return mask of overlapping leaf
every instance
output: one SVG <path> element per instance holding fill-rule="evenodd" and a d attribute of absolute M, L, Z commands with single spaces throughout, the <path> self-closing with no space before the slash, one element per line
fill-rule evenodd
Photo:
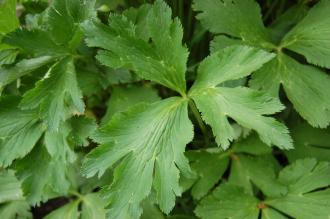
<path fill-rule="evenodd" d="M 310 124 L 317 127 L 318 126 L 324 128 L 330 123 L 330 116 L 329 112 L 330 106 L 330 101 L 328 97 L 330 84 L 330 77 L 316 67 L 301 64 L 292 58 L 284 54 L 280 54 L 274 59 L 268 63 L 261 69 L 254 74 L 251 83 L 252 87 L 260 89 L 267 90 L 275 96 L 279 91 L 280 85 L 282 85 L 288 97 L 293 104 L 295 108 L 303 118 L 307 120 Z"/>
<path fill-rule="evenodd" d="M 28 203 L 25 201 L 11 201 L 13 202 L 9 202 L 0 206 L 0 216 L 1 218 L 12 219 L 31 219 L 32 217 L 32 215 L 30 211 L 30 207 Z"/>
<path fill-rule="evenodd" d="M 294 106 L 298 113 L 312 125 L 316 127 L 326 127 L 330 121 L 328 114 L 329 101 L 324 98 L 329 92 L 329 85 L 330 81 L 328 76 L 318 69 L 301 64 L 290 57 L 282 54 L 282 49 L 286 48 L 301 54 L 305 56 L 310 63 L 319 65 L 324 67 L 328 67 L 327 61 L 330 52 L 327 42 L 330 29 L 328 25 L 330 21 L 327 14 L 330 4 L 328 0 L 322 1 L 312 8 L 304 19 L 302 15 L 305 14 L 303 5 L 290 9 L 289 13 L 284 14 L 282 20 L 286 19 L 284 24 L 280 19 L 272 30 L 274 42 L 279 42 L 279 35 L 284 38 L 279 46 L 275 46 L 269 37 L 264 41 L 259 39 L 259 43 L 254 43 L 247 37 L 240 37 L 236 34 L 241 31 L 231 31 L 231 29 L 223 29 L 223 32 L 216 32 L 216 28 L 222 30 L 224 21 L 233 28 L 238 27 L 242 24 L 245 29 L 258 36 L 253 31 L 263 26 L 259 12 L 255 9 L 250 12 L 245 12 L 253 6 L 258 8 L 255 2 L 251 0 L 235 1 L 222 1 L 218 0 L 206 1 L 201 1 L 197 0 L 195 3 L 195 9 L 202 12 L 198 16 L 209 30 L 216 33 L 225 33 L 226 35 L 216 36 L 214 40 L 211 44 L 211 48 L 213 52 L 217 51 L 228 46 L 240 44 L 251 45 L 258 47 L 265 48 L 277 51 L 277 58 L 263 67 L 257 74 L 253 74 L 252 87 L 264 90 L 276 96 L 278 95 L 280 84 L 283 85 L 287 95 Z M 235 15 L 224 16 L 226 12 L 222 13 L 215 13 L 217 10 L 223 12 L 225 8 L 230 8 Z M 293 16 L 290 21 L 294 25 L 299 22 L 291 31 L 285 16 Z M 319 105 L 314 112 L 311 106 Z M 254 18 L 254 23 L 250 21 L 252 15 Z M 259 20 L 257 23 L 256 18 L 257 16 Z M 296 12 L 296 16 L 292 15 Z"/>
<path fill-rule="evenodd" d="M 160 99 L 156 91 L 150 87 L 138 86 L 132 86 L 128 87 L 115 87 L 112 92 L 111 96 L 108 102 L 107 112 L 106 113 L 102 120 L 103 123 L 109 122 L 113 115 L 118 112 L 124 111 L 131 106 L 143 102 L 147 103 L 151 103 L 156 101 Z"/>
<path fill-rule="evenodd" d="M 187 155 L 191 163 L 192 168 L 197 174 L 197 178 L 193 180 L 192 189 L 191 191 L 194 198 L 199 199 L 208 194 L 217 183 L 222 183 L 222 178 L 225 171 L 229 168 L 230 172 L 228 180 L 232 185 L 236 185 L 244 188 L 247 193 L 253 194 L 253 185 L 255 185 L 266 194 L 277 195 L 282 194 L 286 192 L 286 188 L 276 182 L 276 174 L 279 166 L 276 160 L 272 157 L 270 148 L 265 144 L 261 142 L 254 133 L 245 139 L 237 142 L 227 151 L 225 152 L 213 149 L 193 151 L 188 151 Z"/>
<path fill-rule="evenodd" d="M 61 121 L 64 121 L 67 117 L 68 112 L 72 112 L 69 114 L 78 114 L 84 112 L 84 104 L 82 101 L 82 96 L 77 84 L 75 69 L 72 58 L 68 57 L 58 62 L 49 70 L 44 79 L 39 81 L 34 88 L 25 93 L 20 104 L 21 108 L 26 109 L 31 109 L 38 108 L 49 129 L 52 130 L 58 130 Z"/>
<path fill-rule="evenodd" d="M 256 130 L 263 141 L 269 145 L 274 144 L 281 148 L 292 148 L 292 143 L 286 127 L 272 118 L 264 116 L 278 112 L 284 108 L 279 101 L 264 93 L 249 89 L 240 87 L 235 88 L 215 87 L 219 84 L 226 81 L 238 79 L 248 75 L 259 68 L 265 63 L 274 57 L 274 55 L 261 50 L 250 47 L 238 46 L 233 46 L 213 54 L 207 58 L 200 64 L 196 81 L 191 89 L 190 94 L 202 114 L 203 119 L 212 127 L 213 132 L 216 137 L 216 142 L 225 149 L 229 146 L 230 141 L 234 139 L 234 131 L 229 122 L 228 117 L 233 119 L 240 124 L 245 127 Z"/>
<path fill-rule="evenodd" d="M 105 219 L 106 217 L 106 213 L 104 207 L 104 201 L 98 197 L 96 193 L 91 193 L 86 195 L 82 195 L 79 200 L 76 200 L 69 203 L 57 209 L 46 216 L 45 219 L 75 219 L 79 218 L 84 219 Z M 78 209 L 81 204 L 81 210 Z"/>
<path fill-rule="evenodd" d="M 9 201 L 22 200 L 23 198 L 23 194 L 22 192 L 20 183 L 12 170 L 1 170 L 0 173 L 0 203 L 6 202 Z"/>
<path fill-rule="evenodd" d="M 247 193 L 243 187 L 237 186 L 230 183 L 223 183 L 210 195 L 203 200 L 197 208 L 196 212 L 199 217 L 208 219 L 219 218 L 246 218 L 257 219 L 260 211 L 262 212 L 262 218 L 287 218 L 286 215 L 295 218 L 307 219 L 308 218 L 328 218 L 330 214 L 329 201 L 330 194 L 328 189 L 317 191 L 313 190 L 327 187 L 330 183 L 330 178 L 328 177 L 330 173 L 330 167 L 328 162 L 318 162 L 314 159 L 305 159 L 299 160 L 283 169 L 279 174 L 278 181 L 282 185 L 287 187 L 287 193 L 277 197 L 272 196 L 268 196 L 263 200 L 259 200 L 251 194 Z"/>
<path fill-rule="evenodd" d="M 0 134 L 1 138 L 0 143 L 0 166 L 8 167 L 15 159 L 24 157 L 28 153 L 30 152 L 43 133 L 42 123 L 39 120 L 38 113 L 34 110 L 20 110 L 17 105 L 18 105 L 19 99 L 12 96 L 1 98 L 0 103 L 1 103 L 0 110 L 0 118 L 1 122 L 0 127 Z"/>
<path fill-rule="evenodd" d="M 184 156 L 185 145 L 192 139 L 193 132 L 191 123 L 188 118 L 187 109 L 187 100 L 174 97 L 169 99 L 163 100 L 150 105 L 138 105 L 114 117 L 108 124 L 101 128 L 95 139 L 102 144 L 88 155 L 83 167 L 83 173 L 89 177 L 97 173 L 101 175 L 109 168 L 119 161 L 121 163 L 115 168 L 114 179 L 112 185 L 103 189 L 103 195 L 109 200 L 110 206 L 110 217 L 123 218 L 127 215 L 134 217 L 138 217 L 141 213 L 140 202 L 147 197 L 151 190 L 152 185 L 157 192 L 157 200 L 161 208 L 165 212 L 169 212 L 174 205 L 175 197 L 181 193 L 181 190 L 178 183 L 179 177 L 179 169 L 186 175 L 191 175 L 187 160 Z"/>
<path fill-rule="evenodd" d="M 170 8 L 163 2 L 159 0 L 152 7 L 147 16 L 148 38 L 144 37 L 137 33 L 135 25 L 125 16 L 113 15 L 109 17 L 109 26 L 102 24 L 97 21 L 92 21 L 84 23 L 83 27 L 87 36 L 87 45 L 106 49 L 99 52 L 97 57 L 101 63 L 111 67 L 125 67 L 133 70 L 141 77 L 145 79 L 154 81 L 170 88 L 184 95 L 186 89 L 185 78 L 186 64 L 188 53 L 187 49 L 182 44 L 182 37 L 183 33 L 181 25 L 178 19 L 172 20 Z"/>
<path fill-rule="evenodd" d="M 63 162 L 63 160 L 52 158 L 48 153 L 45 148 L 41 145 L 37 145 L 31 153 L 15 164 L 15 169 L 17 170 L 17 174 L 18 178 L 22 181 L 22 188 L 27 200 L 29 204 L 34 205 L 47 200 L 54 197 L 61 195 L 66 195 L 69 189 L 70 184 L 66 176 L 67 172 L 67 163 Z"/>
<path fill-rule="evenodd" d="M 292 132 L 292 136 L 294 140 L 294 150 L 290 150 L 285 152 L 285 153 L 288 158 L 290 162 L 292 162 L 298 159 L 305 158 L 309 158 L 313 157 L 321 161 L 330 161 L 330 135 L 329 128 L 325 129 L 320 129 L 314 128 L 306 124 L 299 124 L 291 128 Z"/>

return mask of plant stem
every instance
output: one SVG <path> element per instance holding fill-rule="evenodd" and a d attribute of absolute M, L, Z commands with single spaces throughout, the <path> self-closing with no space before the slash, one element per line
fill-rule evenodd
<path fill-rule="evenodd" d="M 204 138 L 206 144 L 209 145 L 209 141 L 208 134 L 206 127 L 204 124 L 204 123 L 197 108 L 192 100 L 190 99 L 188 103 L 190 108 L 192 111 L 194 116 L 197 121 L 200 128 L 203 134 Z"/>

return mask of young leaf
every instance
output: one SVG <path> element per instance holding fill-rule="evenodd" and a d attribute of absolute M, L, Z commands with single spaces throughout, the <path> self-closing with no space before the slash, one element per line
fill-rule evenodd
<path fill-rule="evenodd" d="M 261 139 L 269 145 L 274 144 L 281 148 L 292 149 L 292 141 L 285 126 L 272 118 L 263 116 L 278 112 L 283 109 L 283 106 L 278 100 L 258 91 L 240 87 L 235 88 L 215 87 L 219 84 L 226 81 L 238 79 L 248 75 L 259 68 L 265 63 L 274 57 L 274 55 L 258 49 L 244 46 L 233 46 L 213 54 L 204 60 L 200 65 L 197 78 L 190 92 L 190 96 L 196 102 L 197 108 L 201 111 L 203 119 L 211 126 L 217 142 L 222 148 L 227 149 L 234 136 L 234 131 L 231 126 L 227 117 L 230 117 L 243 126 L 257 131 Z"/>
<path fill-rule="evenodd" d="M 150 105 L 138 105 L 129 109 L 128 111 L 117 114 L 108 124 L 101 128 L 94 139 L 103 144 L 93 150 L 87 157 L 83 166 L 83 173 L 88 176 L 96 174 L 102 175 L 104 171 L 114 165 L 117 161 L 121 160 L 119 164 L 115 169 L 114 180 L 111 186 L 104 187 L 102 192 L 104 196 L 110 204 L 109 216 L 116 218 L 123 218 L 128 215 L 132 217 L 139 217 L 141 214 L 140 202 L 146 198 L 150 192 L 152 184 L 157 193 L 157 200 L 162 210 L 167 213 L 173 208 L 176 196 L 181 194 L 181 190 L 178 183 L 179 177 L 179 169 L 186 175 L 192 175 L 187 160 L 184 156 L 184 150 L 187 143 L 190 142 L 193 136 L 193 128 L 191 123 L 188 118 L 187 109 L 187 100 L 176 97 L 172 97 L 155 103 Z"/>
<path fill-rule="evenodd" d="M 178 19 L 172 21 L 171 16 L 171 10 L 163 1 L 157 0 L 152 7 L 148 15 L 148 27 L 150 35 L 147 39 L 137 34 L 135 25 L 124 16 L 112 15 L 109 18 L 109 27 L 99 22 L 93 21 L 86 22 L 82 25 L 87 38 L 86 42 L 89 46 L 96 47 L 100 47 L 104 49 L 98 53 L 97 59 L 105 65 L 116 68 L 121 67 L 125 67 L 134 71 L 141 77 L 145 79 L 154 81 L 170 88 L 184 95 L 186 88 L 185 77 L 186 63 L 188 55 L 188 51 L 182 44 L 182 37 L 183 33 L 181 25 Z"/>
<path fill-rule="evenodd" d="M 328 97 L 330 85 L 330 77 L 320 70 L 311 66 L 301 64 L 287 55 L 281 53 L 274 59 L 254 74 L 252 79 L 250 82 L 252 87 L 263 90 L 267 90 L 277 96 L 281 83 L 289 99 L 293 104 L 294 107 L 301 116 L 309 122 L 312 126 L 324 128 L 330 123 L 330 101 Z"/>
<path fill-rule="evenodd" d="M 71 114 L 78 114 L 84 112 L 84 106 L 80 89 L 78 88 L 75 70 L 72 58 L 66 57 L 55 64 L 46 75 L 43 80 L 38 81 L 35 87 L 24 94 L 23 98 L 20 104 L 21 108 L 26 109 L 30 109 L 39 108 L 42 117 L 45 121 L 50 131 L 57 131 L 61 121 L 63 121 Z"/>
<path fill-rule="evenodd" d="M 308 12 L 307 16 L 292 29 L 285 37 L 282 41 L 281 46 L 301 54 L 305 56 L 308 62 L 317 65 L 324 67 L 330 68 L 329 55 L 330 57 L 330 19 L 329 15 L 330 7 L 330 0 L 322 0 L 317 4 Z"/>

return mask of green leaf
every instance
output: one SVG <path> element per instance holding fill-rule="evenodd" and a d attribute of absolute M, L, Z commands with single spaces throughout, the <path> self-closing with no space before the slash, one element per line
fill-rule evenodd
<path fill-rule="evenodd" d="M 133 86 L 135 85 L 128 87 L 120 87 L 118 86 L 113 88 L 110 99 L 109 100 L 107 104 L 107 111 L 105 115 L 102 119 L 102 124 L 108 123 L 115 113 L 124 111 L 128 109 L 130 107 L 136 104 L 144 102 L 147 103 L 151 103 L 156 101 L 160 99 L 157 93 L 157 91 L 150 87 L 142 86 Z"/>
<path fill-rule="evenodd" d="M 30 211 L 30 207 L 28 203 L 25 201 L 12 201 L 0 206 L 0 218 L 9 219 L 31 219 L 32 217 L 32 215 Z"/>
<path fill-rule="evenodd" d="M 330 214 L 329 205 L 330 189 L 322 189 L 329 186 L 330 182 L 330 166 L 328 162 L 318 162 L 314 159 L 299 160 L 283 169 L 279 174 L 278 179 L 274 179 L 274 183 L 280 183 L 287 188 L 287 192 L 280 195 L 275 193 L 266 195 L 265 201 L 259 201 L 254 195 L 254 193 L 248 192 L 242 187 L 234 185 L 230 183 L 223 183 L 215 189 L 213 193 L 204 198 L 196 208 L 196 214 L 202 218 L 212 219 L 215 218 L 246 218 L 257 219 L 260 210 L 262 214 L 262 218 L 279 219 L 284 219 L 288 217 L 305 219 L 312 218 L 328 218 Z M 256 183 L 256 187 L 260 188 L 260 184 Z M 263 177 L 259 174 L 258 178 Z M 253 164 L 257 166 L 258 163 Z M 259 169 L 261 164 L 259 162 Z"/>
<path fill-rule="evenodd" d="M 147 41 L 145 37 L 139 36 L 136 32 L 135 25 L 122 15 L 111 15 L 109 19 L 109 26 L 93 21 L 87 22 L 82 25 L 87 38 L 86 42 L 88 46 L 99 47 L 106 49 L 99 52 L 97 57 L 99 61 L 105 65 L 116 68 L 123 67 L 133 70 L 141 77 L 145 79 L 154 81 L 174 90 L 184 95 L 186 88 L 185 75 L 188 52 L 186 48 L 182 45 L 182 39 L 183 31 L 178 19 L 172 21 L 170 8 L 163 2 L 159 0 L 151 7 L 148 16 L 148 26 L 150 35 Z"/>
<path fill-rule="evenodd" d="M 53 211 L 44 218 L 47 219 L 79 219 L 77 218 L 86 219 L 105 219 L 106 217 L 106 212 L 104 208 L 104 202 L 97 194 L 93 193 L 91 193 L 84 195 L 80 195 L 80 199 L 76 200 L 73 201 Z M 80 210 L 80 206 L 81 204 L 81 208 Z"/>
<path fill-rule="evenodd" d="M 329 15 L 330 7 L 330 0 L 322 0 L 317 4 L 308 12 L 307 16 L 290 31 L 285 37 L 282 41 L 281 46 L 301 54 L 305 56 L 308 62 L 317 65 L 324 67 L 330 68 L 330 63 L 328 58 L 330 55 L 330 38 L 328 37 L 330 34 L 330 19 Z"/>
<path fill-rule="evenodd" d="M 19 21 L 16 15 L 16 0 L 4 0 L 0 2 L 0 41 L 2 36 L 1 35 L 5 35 L 5 34 L 10 32 L 16 29 L 19 25 Z"/>
<path fill-rule="evenodd" d="M 2 50 L 2 52 L 0 48 L 0 68 L 2 65 L 6 65 L 14 63 L 18 54 L 18 51 L 15 49 L 10 49 Z"/>
<path fill-rule="evenodd" d="M 20 183 L 16 177 L 13 170 L 1 170 L 0 173 L 0 203 L 17 200 L 19 200 L 23 199 L 23 194 L 20 185 Z M 0 214 L 1 216 L 1 212 Z"/>
<path fill-rule="evenodd" d="M 84 196 L 83 195 L 82 204 L 82 209 L 81 218 L 84 219 L 105 219 L 106 217 L 106 213 L 104 200 L 101 199 L 98 195 L 94 193 L 91 193 Z"/>
<path fill-rule="evenodd" d="M 294 150 L 285 151 L 285 153 L 288 158 L 290 162 L 292 162 L 298 159 L 305 158 L 315 158 L 320 161 L 330 161 L 330 134 L 329 129 L 317 129 L 310 126 L 304 123 L 304 124 L 295 125 L 290 129 L 291 131 L 294 142 L 294 146 L 295 146 Z"/>
<path fill-rule="evenodd" d="M 24 29 L 17 29 L 17 30 L 8 34 L 3 38 L 3 42 L 12 46 L 20 48 L 23 52 L 37 56 L 48 56 L 46 55 L 55 56 L 62 56 L 68 53 L 68 49 L 63 46 L 56 44 L 51 38 L 50 33 L 40 29 L 34 29 L 30 30 Z"/>
<path fill-rule="evenodd" d="M 129 215 L 135 218 L 141 216 L 140 202 L 147 197 L 150 192 L 152 185 L 157 193 L 157 201 L 163 211 L 167 213 L 173 208 L 175 201 L 175 197 L 181 193 L 179 185 L 179 169 L 187 176 L 192 175 L 187 160 L 184 156 L 184 150 L 187 143 L 190 142 L 193 136 L 193 128 L 191 123 L 188 118 L 187 109 L 187 100 L 176 97 L 172 97 L 149 105 L 138 105 L 129 109 L 128 111 L 117 114 L 108 124 L 101 128 L 95 139 L 102 144 L 91 152 L 87 157 L 83 165 L 83 174 L 89 176 L 99 173 L 99 176 L 103 174 L 105 170 L 114 165 L 117 161 L 122 160 L 115 169 L 114 176 L 114 180 L 111 186 L 104 187 L 102 192 L 104 196 L 110 204 L 109 216 L 116 218 L 123 218 Z"/>
<path fill-rule="evenodd" d="M 328 97 L 330 85 L 330 77 L 319 69 L 311 66 L 301 64 L 285 54 L 279 54 L 276 59 L 274 59 L 258 71 L 254 73 L 250 82 L 252 87 L 262 90 L 265 90 L 271 93 L 275 96 L 277 96 L 279 91 L 280 86 L 282 83 L 285 92 L 292 103 L 297 112 L 313 126 L 324 128 L 330 123 L 330 101 Z"/>
<path fill-rule="evenodd" d="M 50 131 L 57 131 L 61 121 L 64 121 L 68 115 L 84 113 L 84 104 L 82 100 L 82 95 L 80 89 L 78 88 L 75 70 L 72 58 L 66 57 L 53 65 L 42 80 L 38 81 L 35 87 L 24 94 L 23 98 L 20 104 L 21 108 L 26 109 L 31 109 L 38 108 L 42 117 L 45 121 Z"/>
<path fill-rule="evenodd" d="M 201 21 L 202 25 L 213 33 L 220 34 L 226 34 L 236 38 L 240 38 L 242 40 L 254 45 L 261 46 L 266 46 L 269 44 L 270 38 L 266 29 L 262 21 L 259 5 L 253 0 L 194 0 L 194 4 L 193 7 L 195 11 L 200 12 L 196 17 Z"/>
<path fill-rule="evenodd" d="M 276 160 L 271 155 L 255 156 L 238 155 L 234 154 L 232 157 L 230 176 L 228 181 L 232 184 L 237 185 L 243 187 L 247 191 L 253 194 L 253 185 L 257 186 L 265 195 L 275 197 L 287 193 L 287 188 L 276 181 L 277 176 L 276 167 L 278 164 Z"/>
<path fill-rule="evenodd" d="M 262 219 L 287 219 L 289 218 L 285 216 L 277 211 L 272 209 L 273 208 L 266 208 L 262 210 Z"/>
<path fill-rule="evenodd" d="M 78 117 L 72 117 L 69 121 L 69 122 L 71 126 L 70 138 L 73 140 L 76 145 L 81 146 L 88 146 L 89 142 L 88 139 L 97 128 L 97 124 L 96 124 L 95 120 L 87 117 L 80 116 Z"/>
<path fill-rule="evenodd" d="M 260 140 L 255 133 L 253 133 L 248 136 L 236 142 L 235 143 L 232 147 L 231 150 L 236 153 L 242 153 L 250 155 L 265 155 L 270 154 L 272 153 L 272 149 Z"/>
<path fill-rule="evenodd" d="M 300 4 L 302 3 L 294 5 L 288 9 L 282 14 L 275 19 L 272 23 L 270 27 L 270 31 L 272 35 L 273 41 L 275 41 L 278 45 L 283 38 L 292 28 L 293 27 L 305 17 L 308 11 L 308 8 L 306 4 Z"/>
<path fill-rule="evenodd" d="M 58 210 L 53 211 L 44 218 L 47 219 L 77 219 L 79 218 L 78 207 L 79 201 L 74 201 L 70 203 L 63 206 L 63 207 L 56 209 Z"/>
<path fill-rule="evenodd" d="M 198 177 L 192 188 L 191 193 L 194 198 L 198 200 L 199 199 L 206 195 L 219 180 L 227 169 L 229 161 L 228 157 L 224 154 L 220 153 L 214 153 L 207 151 L 188 151 L 186 154 L 190 161 L 191 168 L 197 173 Z"/>
<path fill-rule="evenodd" d="M 211 125 L 213 132 L 216 137 L 216 141 L 222 148 L 226 149 L 234 138 L 234 131 L 229 122 L 227 116 L 232 118 L 238 123 L 243 126 L 257 131 L 261 139 L 268 145 L 274 144 L 281 148 L 292 148 L 292 141 L 285 126 L 272 118 L 263 116 L 278 112 L 283 109 L 282 104 L 276 99 L 271 97 L 266 94 L 246 88 L 239 87 L 235 88 L 216 87 L 217 85 L 226 81 L 238 79 L 248 75 L 259 68 L 265 63 L 274 57 L 274 55 L 258 49 L 245 46 L 232 46 L 218 52 L 214 53 L 203 61 L 199 66 L 197 78 L 189 93 L 196 103 L 197 107 L 202 112 L 202 117 L 207 123 Z"/>
<path fill-rule="evenodd" d="M 231 38 L 227 36 L 223 35 L 218 35 L 213 38 L 213 39 L 210 43 L 210 50 L 211 54 L 223 49 L 227 47 L 228 47 L 236 45 L 243 45 L 252 46 L 252 45 L 239 39 L 235 38 Z"/>
<path fill-rule="evenodd" d="M 330 205 L 329 201 L 330 197 L 330 189 L 314 191 L 316 190 L 330 185 L 330 166 L 328 162 L 318 162 L 314 159 L 305 159 L 303 160 L 299 160 L 283 169 L 279 175 L 279 179 L 281 183 L 288 185 L 289 191 L 286 196 L 279 198 L 266 200 L 266 204 L 294 218 L 308 219 L 309 218 L 328 218 L 330 215 Z"/>
<path fill-rule="evenodd" d="M 23 76 L 24 76 L 32 72 L 53 61 L 54 61 L 54 58 L 50 56 L 40 56 L 40 57 L 28 59 L 24 59 L 18 62 L 15 66 L 11 67 L 0 67 L 0 88 L 1 88 L 9 84 Z"/>
<path fill-rule="evenodd" d="M 242 188 L 227 183 L 223 183 L 210 195 L 205 198 L 198 206 L 195 211 L 196 215 L 203 219 L 226 219 L 230 218 L 235 219 L 257 219 L 259 214 L 259 210 L 257 207 L 259 200 L 255 198 L 248 193 Z"/>
<path fill-rule="evenodd" d="M 50 33 L 55 42 L 59 44 L 66 44 L 73 38 L 76 33 L 78 27 L 77 23 L 78 24 L 89 18 L 95 17 L 96 15 L 94 8 L 95 0 L 53 0 L 52 4 L 47 13 L 47 17 Z"/>
<path fill-rule="evenodd" d="M 76 156 L 74 152 L 70 147 L 67 140 L 68 136 L 70 132 L 70 129 L 67 124 L 62 124 L 59 129 L 58 131 L 47 131 L 45 134 L 44 139 L 44 143 L 46 147 L 48 152 L 51 156 L 53 158 L 56 160 L 59 160 L 65 163 L 66 162 L 72 163 L 76 160 Z"/>
<path fill-rule="evenodd" d="M 34 205 L 47 200 L 54 197 L 67 194 L 70 184 L 66 177 L 67 169 L 67 163 L 65 163 L 61 160 L 58 160 L 50 156 L 42 145 L 37 145 L 32 152 L 16 163 L 15 166 L 17 173 L 18 178 L 22 181 L 22 188 L 27 200 L 30 204 Z"/>
<path fill-rule="evenodd" d="M 12 96 L 8 96 L 0 99 L 0 119 L 1 123 L 0 126 L 0 166 L 6 167 L 10 165 L 15 159 L 24 157 L 28 153 L 30 152 L 41 136 L 43 132 L 42 124 L 39 122 L 38 113 L 34 110 L 21 110 L 17 107 L 19 100 L 18 98 Z"/>
<path fill-rule="evenodd" d="M 195 89 L 201 88 L 214 87 L 226 81 L 242 78 L 249 75 L 261 67 L 276 56 L 263 50 L 251 47 L 245 46 L 232 46 L 220 51 L 216 52 L 204 59 L 199 66 L 197 78 L 190 92 L 194 92 Z"/>

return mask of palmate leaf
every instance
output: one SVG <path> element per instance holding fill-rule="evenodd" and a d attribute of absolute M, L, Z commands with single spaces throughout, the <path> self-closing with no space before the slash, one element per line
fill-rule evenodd
<path fill-rule="evenodd" d="M 294 163 L 284 168 L 279 174 L 277 182 L 287 187 L 287 193 L 277 196 L 268 196 L 263 200 L 259 200 L 251 194 L 246 192 L 243 187 L 236 186 L 230 183 L 223 183 L 210 195 L 205 198 L 199 205 L 196 210 L 196 214 L 202 218 L 212 219 L 229 218 L 246 218 L 257 219 L 260 211 L 262 212 L 262 218 L 265 219 L 269 218 L 273 219 L 282 218 L 287 218 L 286 215 L 295 218 L 307 219 L 310 218 L 328 218 L 330 214 L 329 201 L 330 194 L 329 189 L 314 191 L 314 190 L 323 188 L 329 186 L 330 182 L 329 173 L 330 175 L 330 165 L 326 162 L 318 162 L 314 159 L 306 159 L 302 160 L 298 160 Z"/>
<path fill-rule="evenodd" d="M 251 89 L 239 87 L 235 88 L 215 87 L 219 84 L 226 81 L 238 79 L 248 75 L 259 68 L 265 63 L 274 57 L 274 55 L 255 48 L 244 46 L 233 46 L 212 54 L 200 64 L 196 81 L 191 89 L 189 96 L 196 102 L 197 108 L 201 111 L 203 119 L 212 127 L 213 132 L 216 137 L 216 142 L 226 150 L 234 137 L 234 131 L 229 122 L 227 117 L 230 117 L 243 126 L 257 131 L 261 139 L 269 145 L 273 144 L 281 148 L 292 148 L 292 141 L 285 126 L 272 118 L 263 116 L 278 112 L 283 109 L 283 105 L 276 99 L 266 94 Z"/>
<path fill-rule="evenodd" d="M 328 97 L 330 85 L 330 77 L 317 68 L 310 66 L 301 64 L 292 58 L 284 54 L 279 54 L 278 56 L 254 74 L 250 83 L 252 87 L 263 90 L 267 90 L 276 96 L 279 91 L 280 85 L 282 84 L 285 92 L 299 114 L 311 124 L 312 126 L 324 128 L 330 123 L 330 116 L 329 112 L 330 106 L 330 101 Z"/>
<path fill-rule="evenodd" d="M 208 194 L 217 183 L 222 182 L 223 173 L 230 169 L 229 179 L 228 180 L 232 185 L 236 185 L 244 188 L 247 193 L 253 194 L 253 185 L 255 185 L 266 194 L 275 196 L 287 192 L 286 188 L 280 184 L 276 182 L 276 177 L 279 167 L 278 163 L 271 154 L 272 150 L 265 144 L 258 139 L 257 135 L 252 134 L 245 139 L 235 142 L 231 148 L 226 151 L 222 151 L 218 148 L 193 151 L 187 151 L 186 154 L 190 161 L 190 164 L 193 170 L 197 173 L 197 177 L 192 181 L 191 194 L 197 200 Z"/>
<path fill-rule="evenodd" d="M 280 85 L 282 84 L 288 97 L 293 104 L 298 113 L 313 126 L 323 128 L 327 126 L 330 122 L 328 114 L 328 102 L 325 98 L 329 91 L 329 81 L 328 76 L 321 71 L 315 68 L 300 64 L 290 57 L 281 52 L 282 48 L 286 48 L 306 56 L 308 62 L 322 66 L 327 67 L 326 63 L 329 55 L 329 47 L 327 43 L 329 28 L 329 19 L 326 14 L 330 5 L 328 0 L 324 0 L 317 4 L 314 8 L 310 10 L 306 17 L 302 19 L 301 14 L 291 19 L 294 24 L 301 20 L 289 33 L 285 33 L 281 30 L 280 36 L 286 35 L 279 46 L 272 45 L 272 41 L 268 39 L 268 44 L 260 40 L 261 43 L 254 43 L 243 37 L 239 38 L 234 34 L 228 31 L 224 32 L 231 37 L 224 35 L 216 36 L 211 44 L 211 51 L 215 52 L 226 47 L 233 45 L 252 45 L 258 47 L 270 49 L 278 51 L 277 58 L 264 66 L 257 74 L 253 74 L 252 87 L 269 92 L 275 96 L 278 94 Z M 248 0 L 238 1 L 229 1 L 211 0 L 218 3 L 216 8 L 210 1 L 201 1 L 197 0 L 195 9 L 203 12 L 200 16 L 201 21 L 205 23 L 211 22 L 214 27 L 221 27 L 219 20 L 231 19 L 234 27 L 244 23 L 244 27 L 248 30 L 255 30 L 255 24 L 247 21 L 242 22 L 241 19 L 246 17 L 244 5 L 253 2 Z M 232 7 L 236 14 L 235 16 L 222 17 L 223 13 L 213 14 L 213 19 L 207 15 L 216 10 L 221 10 L 225 7 Z M 275 27 L 272 38 L 277 42 L 278 32 L 275 22 Z M 314 109 L 316 111 L 312 110 L 311 106 L 320 106 Z M 291 27 L 278 27 L 287 30 Z M 210 27 L 206 24 L 204 25 L 212 31 Z M 310 104 L 303 104 L 307 102 Z"/>
<path fill-rule="evenodd" d="M 180 171 L 184 174 L 188 176 L 192 174 L 188 165 L 188 161 L 184 156 L 185 145 L 192 140 L 193 134 L 193 128 L 191 123 L 188 118 L 187 109 L 187 100 L 177 97 L 173 97 L 148 105 L 138 105 L 129 109 L 128 111 L 117 114 L 108 124 L 101 128 L 94 139 L 103 144 L 92 151 L 87 157 L 83 166 L 83 173 L 88 176 L 96 174 L 102 175 L 104 171 L 114 165 L 117 161 L 121 160 L 119 164 L 115 169 L 114 180 L 111 186 L 103 188 L 102 194 L 110 202 L 110 217 L 119 218 L 124 218 L 130 216 L 137 219 L 141 214 L 140 202 L 147 197 L 153 187 L 157 193 L 157 201 L 163 211 L 167 213 L 173 208 L 175 201 L 175 197 L 181 193 L 181 190 L 178 183 Z"/>
<path fill-rule="evenodd" d="M 80 89 L 78 88 L 75 69 L 72 58 L 67 57 L 54 64 L 54 65 L 42 80 L 38 81 L 35 87 L 24 94 L 23 98 L 19 106 L 23 109 L 33 109 L 38 108 L 50 131 L 54 131 L 58 130 L 61 121 L 63 121 L 67 118 L 68 114 L 78 114 L 84 112 L 84 104 L 82 100 L 82 95 Z"/>
<path fill-rule="evenodd" d="M 123 67 L 133 70 L 141 77 L 145 79 L 154 81 L 170 88 L 184 95 L 186 88 L 185 79 L 186 63 L 188 55 L 188 51 L 182 44 L 182 37 L 183 33 L 181 25 L 178 19 L 172 21 L 170 8 L 162 1 L 158 0 L 154 4 L 149 11 L 147 21 L 148 31 L 149 35 L 148 38 L 137 33 L 135 25 L 123 15 L 111 15 L 109 18 L 109 27 L 97 21 L 91 21 L 84 23 L 83 28 L 87 38 L 86 42 L 90 46 L 104 48 L 98 54 L 97 59 L 105 65 L 116 68 Z"/>
<path fill-rule="evenodd" d="M 281 46 L 301 54 L 305 56 L 308 62 L 317 65 L 324 67 L 330 68 L 329 55 L 330 57 L 330 19 L 329 15 L 330 7 L 330 0 L 322 0 L 317 4 L 310 10 L 305 18 L 300 22 L 288 33 L 286 35 L 282 41 Z"/>

